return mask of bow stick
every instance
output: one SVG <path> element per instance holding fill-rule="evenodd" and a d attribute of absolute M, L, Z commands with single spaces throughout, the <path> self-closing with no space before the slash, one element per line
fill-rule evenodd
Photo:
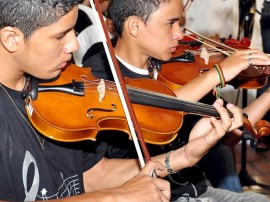
<path fill-rule="evenodd" d="M 124 80 L 115 55 L 114 50 L 109 37 L 104 20 L 99 4 L 98 0 L 90 0 L 90 3 L 93 10 L 95 19 L 102 38 L 102 40 L 104 47 L 110 66 L 113 76 L 120 98 L 126 117 L 127 121 L 131 134 L 139 159 L 141 167 L 145 167 L 145 162 L 141 152 L 140 145 L 143 151 L 146 161 L 150 161 L 151 159 L 145 143 L 143 137 L 141 130 L 131 103 L 127 90 L 125 86 Z M 152 176 L 156 177 L 155 171 Z M 140 143 L 139 146 L 137 139 Z"/>

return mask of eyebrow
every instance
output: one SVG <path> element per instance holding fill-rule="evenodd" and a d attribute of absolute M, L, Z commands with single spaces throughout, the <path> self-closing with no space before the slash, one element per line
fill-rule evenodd
<path fill-rule="evenodd" d="M 70 28 L 66 30 L 56 34 L 57 35 L 64 35 L 68 33 L 69 32 L 75 28 L 73 27 Z"/>
<path fill-rule="evenodd" d="M 168 19 L 169 22 L 173 22 L 181 20 L 179 19 L 181 18 L 178 17 L 174 18 Z"/>

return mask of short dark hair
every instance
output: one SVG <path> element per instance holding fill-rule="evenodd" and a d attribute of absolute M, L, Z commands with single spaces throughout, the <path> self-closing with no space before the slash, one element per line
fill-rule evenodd
<path fill-rule="evenodd" d="M 159 8 L 161 4 L 166 2 L 170 0 L 110 0 L 108 10 L 109 16 L 112 20 L 114 24 L 116 32 L 117 32 L 119 36 L 121 36 L 123 31 L 123 25 L 126 20 L 131 16 L 136 16 L 140 18 L 144 23 L 146 23 L 150 15 Z"/>
<path fill-rule="evenodd" d="M 17 28 L 24 33 L 25 37 L 26 38 L 30 37 L 32 33 L 38 29 L 49 25 L 59 20 L 63 16 L 69 12 L 72 8 L 80 2 L 80 0 L 0 0 L 0 29 L 6 26 L 16 27 Z"/>

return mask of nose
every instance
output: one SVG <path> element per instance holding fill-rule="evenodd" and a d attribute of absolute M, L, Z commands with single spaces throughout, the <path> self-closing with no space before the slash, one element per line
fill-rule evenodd
<path fill-rule="evenodd" d="M 71 34 L 70 32 L 70 37 L 68 41 L 64 47 L 65 54 L 66 53 L 72 53 L 78 50 L 79 46 L 79 44 L 77 38 L 75 34 L 75 32 L 74 30 Z"/>
<path fill-rule="evenodd" d="M 184 33 L 182 31 L 180 26 L 178 26 L 180 25 L 176 26 L 173 36 L 174 41 L 175 40 L 179 40 L 183 39 L 184 35 Z"/>

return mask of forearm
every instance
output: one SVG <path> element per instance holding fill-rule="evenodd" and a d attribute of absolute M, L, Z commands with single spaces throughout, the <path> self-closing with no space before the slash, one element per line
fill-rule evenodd
<path fill-rule="evenodd" d="M 270 88 L 268 88 L 264 93 L 250 104 L 245 108 L 244 107 L 243 112 L 247 114 L 248 116 L 248 118 L 252 125 L 254 126 L 255 123 L 263 118 L 264 115 L 269 111 L 270 107 Z"/>
<path fill-rule="evenodd" d="M 113 201 L 117 202 L 119 201 L 117 198 L 117 193 L 112 190 L 101 190 L 103 191 L 99 191 L 90 193 L 86 193 L 79 195 L 68 197 L 60 199 L 50 200 L 50 202 L 75 202 L 73 201 L 80 202 L 115 202 Z"/>
<path fill-rule="evenodd" d="M 108 159 L 104 158 L 97 164 L 92 168 L 86 172 L 84 174 L 84 179 L 88 179 L 84 181 L 85 191 L 87 192 L 91 192 L 121 186 L 125 182 L 129 180 L 133 177 L 140 171 L 140 167 L 139 162 L 135 159 Z M 99 180 L 101 179 L 105 179 L 106 177 L 106 180 Z"/>
<path fill-rule="evenodd" d="M 177 171 L 181 170 L 185 168 L 190 167 L 196 164 L 210 149 L 213 145 L 208 144 L 207 141 L 207 137 L 204 136 L 190 141 L 184 146 L 178 149 L 171 152 L 169 160 L 172 170 Z M 156 156 L 152 158 L 153 161 L 157 161 L 161 162 L 165 167 L 165 155 L 167 154 L 161 154 L 163 155 Z M 159 177 L 164 177 L 168 175 L 168 173 L 165 169 L 165 171 L 158 171 L 157 173 Z"/>
<path fill-rule="evenodd" d="M 213 90 L 215 86 L 217 86 L 220 82 L 219 77 L 217 72 L 214 68 L 212 69 L 200 76 L 196 78 L 174 91 L 174 92 L 179 99 L 183 99 L 188 101 L 192 101 L 194 102 L 199 100 L 212 90 Z"/>

